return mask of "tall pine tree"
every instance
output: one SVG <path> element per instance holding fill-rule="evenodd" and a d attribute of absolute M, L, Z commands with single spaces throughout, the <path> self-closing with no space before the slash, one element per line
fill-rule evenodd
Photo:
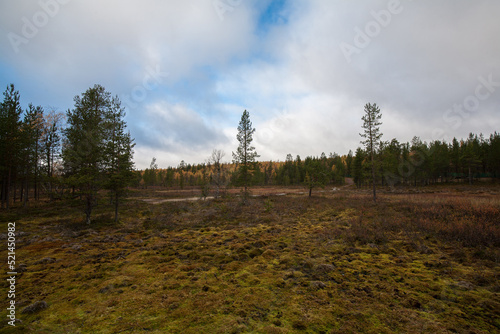
<path fill-rule="evenodd" d="M 0 163 L 1 191 L 1 206 L 8 209 L 10 205 L 11 189 L 15 188 L 15 184 L 18 164 L 20 160 L 20 154 L 22 145 L 21 136 L 21 123 L 20 116 L 22 112 L 19 92 L 15 90 L 14 84 L 10 84 L 4 92 L 4 99 L 0 106 L 0 153 L 1 159 Z"/>
<path fill-rule="evenodd" d="M 65 145 L 63 151 L 65 170 L 71 185 L 79 190 L 80 194 L 84 199 L 84 209 L 87 223 L 90 223 L 92 210 L 97 204 L 97 196 L 100 189 L 107 188 L 113 192 L 115 200 L 115 212 L 117 217 L 118 199 L 132 174 L 132 150 L 133 144 L 129 134 L 125 134 L 125 124 L 123 120 L 124 113 L 117 98 L 113 98 L 101 85 L 95 85 L 80 96 L 75 97 L 75 109 L 67 111 L 68 127 L 65 131 Z"/>
<path fill-rule="evenodd" d="M 244 184 L 244 195 L 246 200 L 248 185 L 250 181 L 252 170 L 254 166 L 256 158 L 259 157 L 255 149 L 251 144 L 253 140 L 253 135 L 255 131 L 250 120 L 250 116 L 248 111 L 245 109 L 239 122 L 237 138 L 239 145 L 236 152 L 232 152 L 233 160 L 238 166 L 239 180 Z"/>
<path fill-rule="evenodd" d="M 364 110 L 365 114 L 362 118 L 363 122 L 363 126 L 364 132 L 359 135 L 365 139 L 361 143 L 365 145 L 367 151 L 370 155 L 372 176 L 373 190 L 373 200 L 376 201 L 375 170 L 376 169 L 375 162 L 375 151 L 380 141 L 382 134 L 379 126 L 382 124 L 380 120 L 382 115 L 381 116 L 380 110 L 376 104 L 371 104 L 369 103 L 365 105 Z"/>

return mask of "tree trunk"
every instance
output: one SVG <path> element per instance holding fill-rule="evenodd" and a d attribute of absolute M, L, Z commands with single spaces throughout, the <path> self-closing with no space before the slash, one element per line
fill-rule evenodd
<path fill-rule="evenodd" d="M 248 164 L 244 163 L 245 164 L 243 177 L 244 181 L 244 195 L 243 193 L 244 198 L 243 200 L 245 205 L 247 203 L 248 193 L 248 189 L 247 191 L 248 185 L 247 187 L 248 173 L 247 165 Z"/>
<path fill-rule="evenodd" d="M 13 199 L 13 203 L 15 203 L 17 199 L 17 183 L 16 181 L 18 180 L 14 180 L 13 184 L 14 182 L 13 190 L 14 188 Z"/>
<path fill-rule="evenodd" d="M 35 161 L 34 180 L 34 199 L 37 200 L 39 199 L 37 191 L 38 187 L 38 145 L 38 141 L 37 139 L 35 146 Z M 37 132 L 37 138 L 39 138 L 40 137 L 38 131 Z"/>
<path fill-rule="evenodd" d="M 5 179 L 3 176 L 0 190 L 0 194 L 1 208 L 4 209 L 5 207 L 5 188 Z"/>
<path fill-rule="evenodd" d="M 5 189 L 6 191 L 5 195 L 6 203 L 6 209 L 8 210 L 10 207 L 10 193 L 11 175 L 11 169 L 9 166 L 8 176 Z"/>
<path fill-rule="evenodd" d="M 29 186 L 28 177 L 26 174 L 25 185 L 23 199 L 23 207 L 26 207 L 28 202 Z"/>
<path fill-rule="evenodd" d="M 376 194 L 375 177 L 375 172 L 374 157 L 373 148 L 371 153 L 372 155 L 371 159 L 372 161 L 372 174 L 373 192 L 373 199 L 375 203 L 376 201 Z"/>
<path fill-rule="evenodd" d="M 20 194 L 20 203 L 21 201 L 24 205 L 24 196 L 25 184 L 26 180 L 24 178 L 22 182 L 21 181 Z"/>
<path fill-rule="evenodd" d="M 118 208 L 119 204 L 118 199 L 118 192 L 115 192 L 115 223 L 118 222 Z"/>
<path fill-rule="evenodd" d="M 215 198 L 217 199 L 219 198 L 220 188 L 221 176 L 220 169 L 220 165 L 217 169 L 217 174 L 216 191 Z"/>
<path fill-rule="evenodd" d="M 48 149 L 47 160 L 48 164 L 47 169 L 48 185 L 49 189 L 49 195 L 50 201 L 53 201 L 54 200 L 52 190 L 52 164 L 53 164 L 51 152 L 50 153 L 51 148 Z"/>
<path fill-rule="evenodd" d="M 87 195 L 86 202 L 86 207 L 85 211 L 86 217 L 86 222 L 89 226 L 91 222 L 92 202 L 92 195 Z"/>
<path fill-rule="evenodd" d="M 247 178 L 248 172 L 247 167 L 245 162 L 244 173 L 244 196 L 246 201 L 247 195 Z"/>

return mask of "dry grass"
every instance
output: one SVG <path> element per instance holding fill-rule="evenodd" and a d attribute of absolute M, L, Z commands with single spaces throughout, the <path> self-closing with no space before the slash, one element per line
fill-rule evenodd
<path fill-rule="evenodd" d="M 135 194 L 136 199 L 129 199 L 119 224 L 114 224 L 105 207 L 100 207 L 96 221 L 90 226 L 83 224 L 78 208 L 61 203 L 34 208 L 27 212 L 1 213 L 2 221 L 16 220 L 18 229 L 17 261 L 26 265 L 26 270 L 18 278 L 18 317 L 23 321 L 13 329 L 4 325 L 0 332 L 79 333 L 403 333 L 491 333 L 500 331 L 499 263 L 500 257 L 500 197 L 495 194 L 460 193 L 452 189 L 432 194 L 382 194 L 377 204 L 371 202 L 369 194 L 345 190 L 335 194 L 326 193 L 309 199 L 303 195 L 252 197 L 245 206 L 237 196 L 208 201 L 148 204 L 138 199 L 154 195 L 151 190 Z M 21 309 L 43 300 L 49 307 L 33 313 L 21 314 Z"/>

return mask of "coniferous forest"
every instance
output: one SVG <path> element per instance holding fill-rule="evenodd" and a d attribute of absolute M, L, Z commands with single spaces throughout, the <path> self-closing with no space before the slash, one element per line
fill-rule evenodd
<path fill-rule="evenodd" d="M 302 157 L 289 154 L 282 160 L 257 162 L 254 158 L 240 166 L 237 161 L 226 162 L 221 155 L 216 161 L 208 157 L 204 163 L 188 164 L 181 160 L 178 166 L 159 167 L 154 157 L 149 168 L 142 171 L 134 169 L 133 156 L 134 141 L 123 120 L 125 112 L 118 97 L 114 97 L 99 84 L 74 98 L 75 107 L 65 113 L 46 110 L 30 103 L 25 109 L 20 103 L 20 93 L 11 85 L 4 91 L 0 114 L 1 186 L 1 198 L 2 208 L 8 208 L 14 203 L 18 202 L 26 206 L 29 201 L 38 200 L 40 195 L 47 196 L 52 200 L 78 196 L 85 202 L 85 212 L 88 222 L 100 190 L 106 190 L 115 206 L 115 217 L 118 217 L 118 207 L 127 187 L 199 187 L 205 190 L 213 185 L 237 187 L 246 185 L 261 186 L 304 186 L 309 190 L 320 187 L 345 185 L 345 178 L 351 178 L 358 188 L 376 185 L 393 187 L 404 186 L 419 186 L 448 183 L 462 183 L 471 184 L 480 180 L 497 180 L 500 176 L 500 134 L 471 134 L 466 138 L 454 139 L 450 142 L 439 140 L 426 142 L 415 136 L 411 142 L 401 143 L 396 138 L 389 140 L 379 140 L 373 150 L 374 160 L 370 159 L 371 151 L 364 147 L 353 148 L 346 156 L 333 153 Z"/>

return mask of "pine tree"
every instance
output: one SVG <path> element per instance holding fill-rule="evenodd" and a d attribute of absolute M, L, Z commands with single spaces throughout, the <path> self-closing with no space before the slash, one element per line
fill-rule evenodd
<path fill-rule="evenodd" d="M 95 85 L 80 96 L 74 97 L 75 105 L 75 109 L 67 111 L 67 115 L 69 127 L 65 130 L 65 137 L 66 141 L 63 153 L 66 174 L 69 175 L 69 183 L 78 189 L 85 202 L 84 209 L 87 224 L 91 223 L 91 214 L 93 209 L 97 204 L 97 193 L 103 187 L 104 183 L 103 173 L 104 169 L 104 152 L 105 136 L 104 125 L 106 113 L 110 106 L 110 95 L 101 85 Z"/>
<path fill-rule="evenodd" d="M 306 157 L 304 163 L 304 167 L 306 172 L 304 182 L 308 189 L 309 197 L 313 196 L 312 195 L 312 191 L 315 187 L 319 187 L 324 188 L 329 181 L 328 170 L 322 158 L 320 159 L 310 157 Z"/>
<path fill-rule="evenodd" d="M 479 141 L 477 137 L 470 133 L 467 141 L 463 142 L 462 149 L 462 153 L 461 158 L 463 166 L 466 167 L 466 171 L 468 176 L 469 184 L 472 185 L 473 181 L 473 172 L 481 163 L 479 155 Z"/>
<path fill-rule="evenodd" d="M 358 147 L 356 151 L 355 156 L 353 160 L 353 180 L 357 187 L 361 187 L 361 186 L 364 181 L 364 172 L 363 163 L 365 159 L 365 153 L 362 149 Z"/>
<path fill-rule="evenodd" d="M 402 146 L 395 138 L 388 142 L 381 142 L 380 154 L 381 160 L 381 167 L 383 178 L 388 185 L 392 187 L 397 184 L 401 182 L 401 178 L 402 176 L 398 169 L 401 159 Z"/>
<path fill-rule="evenodd" d="M 70 184 L 78 189 L 85 202 L 84 209 L 87 223 L 90 223 L 92 210 L 97 204 L 97 196 L 99 189 L 108 188 L 113 194 L 115 202 L 115 219 L 117 218 L 118 200 L 133 175 L 132 170 L 133 165 L 132 160 L 133 139 L 125 132 L 124 113 L 118 98 L 111 98 L 111 94 L 98 84 L 81 95 L 75 97 L 75 109 L 68 110 L 67 114 L 69 127 L 65 130 L 65 144 L 63 152 L 65 171 Z"/>
<path fill-rule="evenodd" d="M 153 157 L 149 168 L 146 168 L 143 175 L 143 179 L 146 190 L 148 186 L 155 186 L 157 181 L 157 174 L 158 166 L 156 162 L 156 158 L 154 157 Z"/>
<path fill-rule="evenodd" d="M 14 85 L 10 84 L 4 93 L 4 99 L 0 106 L 0 156 L 2 157 L 0 163 L 0 175 L 2 184 L 1 191 L 1 198 L 2 208 L 6 207 L 8 209 L 10 205 L 11 188 L 15 186 L 17 167 L 20 159 L 21 143 L 21 123 L 20 116 L 22 112 L 20 104 L 20 96 L 18 91 L 16 91 Z"/>
<path fill-rule="evenodd" d="M 363 126 L 364 132 L 360 136 L 365 139 L 360 142 L 365 145 L 367 151 L 370 155 L 372 176 L 373 190 L 373 200 L 376 201 L 375 170 L 376 169 L 375 162 L 375 151 L 378 144 L 382 135 L 379 127 L 382 123 L 380 122 L 381 116 L 380 110 L 376 104 L 371 104 L 369 103 L 365 105 L 364 110 L 365 114 L 362 118 L 363 122 Z"/>
<path fill-rule="evenodd" d="M 500 133 L 495 132 L 495 133 L 490 135 L 489 142 L 488 152 L 487 157 L 488 164 L 494 177 L 499 178 L 500 176 Z"/>
<path fill-rule="evenodd" d="M 22 149 L 21 153 L 22 155 L 20 163 L 24 177 L 24 185 L 21 194 L 24 206 L 26 206 L 28 202 L 29 185 L 31 180 L 35 185 L 35 195 L 36 193 L 36 187 L 39 166 L 39 139 L 40 139 L 43 127 L 43 109 L 41 106 L 35 107 L 30 103 L 28 108 L 25 114 L 21 129 L 22 133 Z"/>
<path fill-rule="evenodd" d="M 134 165 L 133 160 L 133 148 L 135 145 L 129 132 L 126 132 L 126 122 L 122 119 L 126 116 L 123 108 L 117 96 L 111 100 L 111 106 L 105 116 L 105 129 L 106 133 L 105 156 L 105 165 L 107 181 L 106 188 L 111 191 L 111 197 L 114 204 L 115 212 L 115 222 L 118 221 L 118 210 L 120 198 L 126 193 L 126 188 L 132 181 L 134 177 L 133 170 Z"/>
<path fill-rule="evenodd" d="M 353 159 L 353 154 L 352 150 L 349 150 L 348 156 L 347 154 L 345 161 L 346 163 L 346 176 L 348 177 L 352 177 L 352 169 Z"/>
<path fill-rule="evenodd" d="M 332 162 L 332 167 L 330 168 L 331 172 L 331 179 L 334 183 L 338 185 L 342 185 L 345 183 L 346 171 L 346 166 L 342 160 L 343 159 L 339 156 L 337 155 L 333 157 Z"/>
<path fill-rule="evenodd" d="M 453 167 L 453 177 L 455 178 L 459 176 L 461 171 L 460 147 L 460 144 L 456 138 L 453 138 L 452 142 L 449 146 L 451 163 Z"/>
<path fill-rule="evenodd" d="M 250 120 L 250 116 L 248 111 L 245 109 L 239 122 L 237 138 L 239 145 L 236 152 L 232 152 L 233 160 L 234 163 L 238 164 L 239 179 L 244 184 L 244 195 L 246 200 L 247 194 L 247 188 L 249 184 L 252 170 L 255 162 L 255 158 L 259 157 L 255 149 L 251 144 L 253 139 L 253 135 L 255 131 Z"/>

